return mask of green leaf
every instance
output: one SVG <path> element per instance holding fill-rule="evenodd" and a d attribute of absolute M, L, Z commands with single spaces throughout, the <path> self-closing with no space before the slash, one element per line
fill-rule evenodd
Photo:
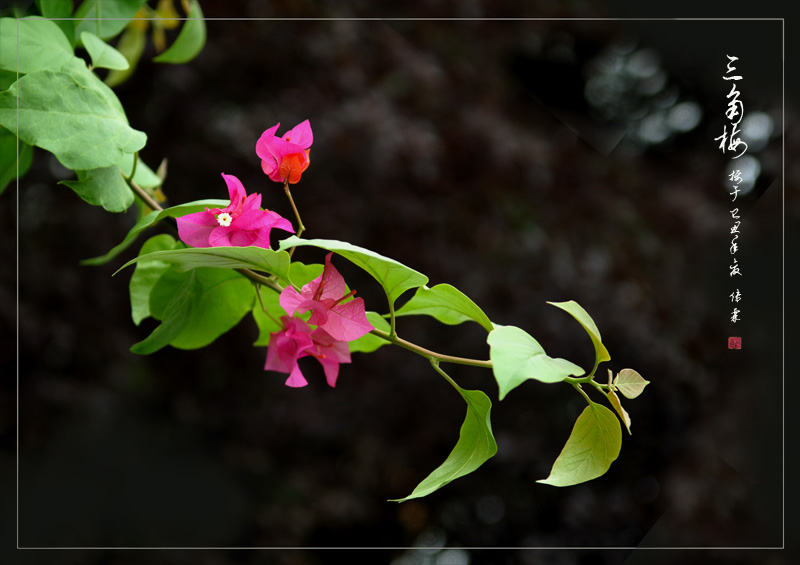
<path fill-rule="evenodd" d="M 610 360 L 610 355 L 602 342 L 600 334 L 595 323 L 589 315 L 579 304 L 574 301 L 569 301 L 560 303 L 548 302 L 548 303 L 561 309 L 567 312 L 571 315 L 582 325 L 589 335 L 595 348 L 596 356 L 595 367 L 601 362 Z"/>
<path fill-rule="evenodd" d="M 72 0 L 36 0 L 36 4 L 42 16 L 51 20 L 62 30 L 72 46 L 75 44 L 75 21 L 61 18 L 70 18 L 73 10 L 73 4 Z"/>
<path fill-rule="evenodd" d="M 632 422 L 630 417 L 626 410 L 622 407 L 621 402 L 619 398 L 614 391 L 610 391 L 607 393 L 607 397 L 610 403 L 617 413 L 624 424 L 630 436 L 631 434 L 630 426 Z"/>
<path fill-rule="evenodd" d="M 82 42 L 91 57 L 93 67 L 120 70 L 128 70 L 129 64 L 124 55 L 95 35 L 89 32 L 83 31 L 80 36 Z"/>
<path fill-rule="evenodd" d="M 167 345 L 180 335 L 190 322 L 198 303 L 201 290 L 201 286 L 193 270 L 185 279 L 174 295 L 165 310 L 162 318 L 162 322 L 147 338 L 131 347 L 133 353 L 145 355 L 158 351 Z"/>
<path fill-rule="evenodd" d="M 460 436 L 457 444 L 444 463 L 419 484 L 410 495 L 402 499 L 392 500 L 399 502 L 428 495 L 456 479 L 474 471 L 486 461 L 496 454 L 497 446 L 492 431 L 490 419 L 491 402 L 487 395 L 478 390 L 465 390 L 457 387 L 459 392 L 467 403 L 468 407 L 466 417 L 460 431 Z"/>
<path fill-rule="evenodd" d="M 71 16 L 73 8 L 73 0 L 36 0 L 35 4 L 44 18 L 67 18 Z"/>
<path fill-rule="evenodd" d="M 86 202 L 93 205 L 99 205 L 111 212 L 123 212 L 129 208 L 133 202 L 133 193 L 123 178 L 120 168 L 115 165 L 87 171 L 77 171 L 78 181 L 65 180 L 58 183 L 68 186 Z"/>
<path fill-rule="evenodd" d="M 137 257 L 123 265 L 117 272 L 134 263 L 145 260 L 159 260 L 171 263 L 177 271 L 185 271 L 202 267 L 208 267 L 232 269 L 245 268 L 274 274 L 283 279 L 287 279 L 290 260 L 287 251 L 275 251 L 258 247 L 212 247 L 210 248 L 187 248 L 164 251 L 160 251 Z"/>
<path fill-rule="evenodd" d="M 160 261 L 144 261 L 137 264 L 131 279 L 129 287 L 133 322 L 138 326 L 141 321 L 151 316 L 150 305 L 150 294 L 153 287 L 170 266 L 168 263 Z M 145 254 L 160 250 L 172 249 L 176 243 L 174 238 L 166 234 L 161 234 L 148 239 L 141 248 L 140 254 Z"/>
<path fill-rule="evenodd" d="M 536 481 L 555 486 L 570 486 L 591 480 L 604 474 L 619 454 L 621 447 L 621 429 L 619 421 L 613 412 L 601 405 L 591 402 L 580 415 L 565 446 L 553 466 L 549 478 Z"/>
<path fill-rule="evenodd" d="M 106 77 L 104 81 L 110 87 L 117 86 L 126 80 L 134 71 L 146 47 L 146 34 L 145 30 L 135 27 L 127 27 L 121 36 L 116 46 L 119 52 L 125 57 L 130 66 L 124 71 L 111 70 Z"/>
<path fill-rule="evenodd" d="M 624 369 L 619 372 L 614 380 L 613 385 L 617 389 L 626 397 L 630 399 L 638 397 L 643 391 L 645 387 L 650 382 L 642 378 L 638 372 L 632 369 Z"/>
<path fill-rule="evenodd" d="M 187 15 L 187 19 L 174 43 L 165 51 L 153 59 L 155 62 L 176 64 L 181 63 L 185 63 L 196 57 L 202 49 L 206 40 L 206 27 L 201 8 L 197 0 L 190 0 L 190 6 Z"/>
<path fill-rule="evenodd" d="M 109 99 L 109 94 L 98 87 L 110 90 L 101 81 L 78 75 L 81 71 L 74 69 L 76 73 L 68 74 L 63 72 L 37 71 L 24 76 L 6 91 L 0 93 L 0 124 L 17 134 L 21 140 L 52 152 L 65 167 L 75 170 L 92 170 L 114 165 L 122 159 L 124 153 L 133 153 L 141 149 L 146 141 L 146 135 L 128 126 L 124 113 L 120 116 L 121 106 L 115 96 L 113 100 Z M 17 118 L 19 118 L 19 131 L 17 131 Z M 17 103 L 20 111 L 17 116 Z"/>
<path fill-rule="evenodd" d="M 257 299 L 251 312 L 259 330 L 259 335 L 253 346 L 265 346 L 269 345 L 271 333 L 278 331 L 283 327 L 275 321 L 280 319 L 280 317 L 287 314 L 280 305 L 279 300 L 279 293 L 273 291 L 262 287 L 261 294 L 262 302 L 269 313 L 273 318 L 264 313 L 261 304 Z"/>
<path fill-rule="evenodd" d="M 392 259 L 387 258 L 374 252 L 348 243 L 334 240 L 321 239 L 303 240 L 292 235 L 280 242 L 280 249 L 286 249 L 298 246 L 308 245 L 336 252 L 373 276 L 383 287 L 391 304 L 404 292 L 410 289 L 420 287 L 428 282 L 428 277 Z"/>
<path fill-rule="evenodd" d="M 228 200 L 211 199 L 188 203 L 172 207 L 159 212 L 152 211 L 148 215 L 141 216 L 122 242 L 110 250 L 109 252 L 102 256 L 81 261 L 81 264 L 88 265 L 98 265 L 103 264 L 115 257 L 130 246 L 136 239 L 141 232 L 163 219 L 169 217 L 177 217 L 204 210 L 207 207 L 211 208 L 224 207 L 230 204 Z"/>
<path fill-rule="evenodd" d="M 351 353 L 358 352 L 368 353 L 376 350 L 389 342 L 375 335 L 369 333 L 357 339 L 348 343 L 349 348 Z M 366 314 L 368 320 L 375 328 L 388 333 L 390 332 L 390 325 L 384 317 L 377 313 L 369 310 Z"/>
<path fill-rule="evenodd" d="M 108 39 L 115 36 L 123 30 L 147 0 L 84 0 L 73 16 L 81 20 L 75 28 L 78 35 L 85 31 L 93 33 L 103 39 Z"/>
<path fill-rule="evenodd" d="M 548 383 L 560 382 L 570 375 L 577 376 L 584 374 L 584 369 L 566 360 L 547 356 L 541 345 L 531 336 L 519 328 L 512 326 L 497 326 L 489 334 L 487 340 L 490 346 L 490 356 L 494 375 L 499 387 L 499 399 L 501 400 L 513 389 L 526 380 L 533 379 Z"/>
<path fill-rule="evenodd" d="M 75 58 L 72 47 L 69 40 L 61 29 L 54 22 L 38 17 L 26 17 L 18 20 L 13 18 L 0 18 L 0 69 L 11 71 L 17 71 L 21 74 L 44 70 L 58 71 L 66 63 Z"/>
<path fill-rule="evenodd" d="M 206 346 L 231 329 L 252 309 L 255 296 L 253 285 L 239 273 L 229 270 L 206 268 L 200 268 L 187 273 L 178 272 L 172 269 L 166 270 L 150 292 L 150 312 L 157 319 L 167 312 L 164 306 L 179 289 L 187 278 L 195 274 L 199 285 L 196 307 L 193 311 L 191 318 L 181 332 L 170 340 L 169 345 L 181 349 L 194 349 Z"/>
<path fill-rule="evenodd" d="M 454 287 L 448 284 L 440 284 L 430 288 L 424 286 L 420 287 L 412 298 L 396 312 L 396 316 L 413 315 L 422 314 L 432 316 L 444 324 L 455 325 L 471 320 L 477 322 L 489 332 L 493 330 L 493 324 L 486 315 L 470 298 Z"/>
<path fill-rule="evenodd" d="M 0 194 L 2 194 L 11 181 L 17 178 L 17 137 L 10 131 L 5 128 L 0 127 Z M 31 164 L 33 151 L 31 146 L 21 141 L 19 143 L 19 173 L 21 178 L 27 172 Z"/>
<path fill-rule="evenodd" d="M 11 85 L 15 83 L 18 77 L 16 72 L 3 69 L 0 69 L 0 91 L 7 90 Z"/>
<path fill-rule="evenodd" d="M 314 264 L 306 265 L 298 261 L 296 261 L 291 263 L 289 271 L 289 282 L 296 287 L 301 288 L 321 275 L 324 269 L 324 265 L 320 264 Z"/>

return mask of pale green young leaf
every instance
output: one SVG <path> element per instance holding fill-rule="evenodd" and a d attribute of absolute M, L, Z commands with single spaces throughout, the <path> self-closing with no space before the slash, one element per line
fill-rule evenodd
<path fill-rule="evenodd" d="M 51 151 L 65 167 L 75 170 L 87 170 L 98 169 L 114 165 L 122 159 L 124 153 L 133 153 L 141 149 L 146 141 L 146 135 L 128 126 L 124 113 L 120 116 L 119 109 L 106 92 L 96 88 L 91 80 L 71 74 L 49 71 L 37 71 L 24 76 L 6 91 L 0 93 L 0 124 L 18 135 L 23 142 Z M 98 80 L 96 84 L 106 87 Z"/>
<path fill-rule="evenodd" d="M 75 58 L 72 47 L 69 40 L 61 29 L 52 21 L 38 17 L 27 17 L 22 19 L 6 18 L 0 18 L 0 69 L 17 72 L 25 74 L 43 70 L 57 71 L 65 63 Z"/>
<path fill-rule="evenodd" d="M 92 33 L 83 30 L 80 36 L 83 44 L 90 56 L 93 68 L 102 68 L 118 70 L 125 70 L 129 68 L 129 63 L 123 54 Z"/>
<path fill-rule="evenodd" d="M 440 284 L 430 288 L 423 286 L 418 289 L 413 297 L 396 312 L 396 316 L 415 315 L 421 314 L 431 316 L 443 323 L 450 325 L 456 325 L 468 321 L 475 321 L 490 333 L 493 328 L 493 324 L 482 310 L 466 295 L 454 287 L 448 284 Z"/>
<path fill-rule="evenodd" d="M 206 39 L 206 27 L 201 8 L 197 0 L 189 0 L 189 9 L 187 15 L 187 19 L 174 43 L 165 51 L 153 59 L 155 62 L 179 64 L 188 62 L 197 56 L 204 46 Z"/>
<path fill-rule="evenodd" d="M 130 348 L 133 353 L 147 355 L 162 349 L 180 335 L 190 322 L 199 301 L 201 286 L 193 270 L 185 279 L 173 295 L 171 300 L 164 310 L 161 324 L 145 339 Z"/>
<path fill-rule="evenodd" d="M 631 435 L 630 427 L 632 422 L 630 417 L 626 410 L 622 406 L 621 401 L 614 391 L 610 391 L 607 395 L 608 400 L 619 416 L 622 421 L 625 425 L 627 432 Z"/>
<path fill-rule="evenodd" d="M 473 472 L 497 453 L 497 445 L 492 432 L 490 418 L 491 402 L 487 395 L 478 390 L 466 390 L 457 388 L 468 405 L 466 417 L 461 427 L 459 439 L 455 447 L 443 464 L 435 470 L 417 486 L 411 494 L 405 498 L 393 500 L 399 502 L 426 496 L 458 478 Z"/>
<path fill-rule="evenodd" d="M 142 321 L 151 315 L 150 308 L 150 292 L 156 283 L 170 266 L 168 263 L 160 261 L 144 261 L 137 264 L 130 281 L 129 287 L 132 317 L 134 324 L 138 326 Z M 174 238 L 166 234 L 160 234 L 148 239 L 141 248 L 140 254 L 147 254 L 155 251 L 171 249 L 175 246 L 176 242 Z"/>
<path fill-rule="evenodd" d="M 626 397 L 630 399 L 638 397 L 643 391 L 649 381 L 645 380 L 638 372 L 632 369 L 624 369 L 619 372 L 614 380 L 614 386 Z"/>
<path fill-rule="evenodd" d="M 376 279 L 384 289 L 391 304 L 405 291 L 422 286 L 428 282 L 428 277 L 396 261 L 369 250 L 344 242 L 333 240 L 321 239 L 303 240 L 293 235 L 281 241 L 280 249 L 287 249 L 299 246 L 312 246 L 335 252 L 360 267 Z"/>
<path fill-rule="evenodd" d="M 59 181 L 59 183 L 68 186 L 86 202 L 93 205 L 98 205 L 111 212 L 123 212 L 130 207 L 134 199 L 133 193 L 123 178 L 121 171 L 116 165 L 85 171 L 77 171 L 78 180 L 69 180 Z"/>
<path fill-rule="evenodd" d="M 367 353 L 372 352 L 385 345 L 389 344 L 389 342 L 371 333 L 368 333 L 363 336 L 355 340 L 347 343 L 351 353 L 358 352 Z M 377 313 L 372 311 L 366 311 L 367 320 L 373 325 L 373 327 L 386 333 L 390 333 L 390 325 L 384 317 Z"/>
<path fill-rule="evenodd" d="M 210 267 L 228 269 L 239 269 L 244 268 L 273 274 L 285 280 L 287 279 L 290 260 L 287 251 L 275 251 L 258 247 L 211 247 L 209 248 L 187 248 L 156 252 L 134 258 L 121 267 L 117 272 L 137 262 L 145 260 L 156 260 L 170 262 L 177 271 L 186 271 L 202 267 Z"/>
<path fill-rule="evenodd" d="M 582 483 L 603 475 L 618 456 L 621 448 L 621 429 L 619 421 L 613 412 L 601 405 L 591 402 L 578 417 L 567 443 L 556 460 L 548 477 L 537 482 L 561 487 Z"/>
<path fill-rule="evenodd" d="M 596 356 L 596 365 L 601 362 L 610 360 L 610 356 L 601 339 L 600 333 L 595 323 L 586 311 L 575 301 L 568 301 L 559 303 L 551 302 L 547 302 L 567 312 L 571 315 L 582 325 L 589 335 L 595 348 Z"/>
<path fill-rule="evenodd" d="M 512 326 L 495 326 L 494 330 L 490 332 L 487 340 L 490 346 L 490 356 L 493 372 L 499 388 L 499 399 L 501 400 L 513 389 L 528 379 L 533 379 L 548 383 L 562 382 L 568 376 L 581 376 L 585 370 L 565 359 L 548 357 L 543 348 L 535 339 L 522 329 Z"/>
<path fill-rule="evenodd" d="M 128 233 L 123 241 L 108 252 L 102 256 L 84 260 L 80 263 L 86 265 L 96 265 L 103 264 L 110 260 L 129 247 L 136 239 L 141 232 L 154 225 L 159 221 L 165 218 L 172 217 L 177 217 L 211 208 L 225 207 L 229 204 L 228 200 L 211 199 L 187 203 L 168 208 L 161 211 L 153 211 L 139 218 L 134 226 Z"/>

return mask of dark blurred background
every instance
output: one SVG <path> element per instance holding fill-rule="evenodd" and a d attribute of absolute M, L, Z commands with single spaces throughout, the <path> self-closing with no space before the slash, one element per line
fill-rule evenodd
<path fill-rule="evenodd" d="M 783 545 L 782 261 L 784 212 L 787 242 L 797 241 L 798 162 L 781 157 L 798 153 L 796 107 L 788 98 L 784 117 L 781 21 L 645 21 L 598 19 L 631 14 L 591 2 L 537 2 L 527 16 L 584 20 L 490 21 L 516 13 L 513 2 L 400 2 L 393 13 L 376 13 L 366 4 L 201 1 L 207 18 L 336 17 L 326 21 L 208 21 L 208 44 L 188 66 L 152 64 L 152 44 L 132 79 L 117 89 L 132 126 L 149 134 L 142 157 L 153 169 L 167 156 L 169 204 L 228 195 L 219 173 L 236 174 L 250 191 L 262 191 L 264 206 L 292 217 L 281 188 L 264 177 L 253 147 L 262 131 L 280 121 L 282 131 L 307 118 L 313 126 L 312 163 L 293 192 L 311 237 L 340 239 L 375 250 L 464 291 L 496 322 L 525 328 L 553 355 L 592 368 L 593 348 L 581 326 L 545 301 L 576 300 L 593 316 L 613 359 L 599 370 L 635 368 L 651 383 L 640 398 L 624 402 L 634 424 L 608 474 L 583 485 L 561 489 L 542 484 L 585 403 L 569 386 L 526 382 L 500 403 L 492 376 L 485 370 L 451 365 L 449 373 L 464 388 L 483 388 L 493 400 L 492 423 L 500 451 L 481 468 L 428 497 L 398 505 L 386 499 L 403 497 L 447 456 L 457 440 L 466 405 L 422 358 L 390 346 L 343 366 L 336 389 L 328 388 L 316 363 L 303 364 L 310 386 L 287 389 L 284 375 L 262 371 L 266 349 L 251 347 L 258 333 L 251 317 L 207 348 L 189 352 L 168 348 L 146 358 L 128 352 L 157 325 L 131 323 L 127 290 L 131 269 L 111 276 L 135 251 L 98 268 L 78 265 L 119 243 L 136 218 L 88 206 L 58 181 L 66 172 L 46 153 L 37 151 L 31 172 L 2 196 L 2 238 L 18 242 L 16 273 L 12 245 L 5 246 L 0 303 L 4 333 L 19 331 L 17 351 L 4 339 L 0 474 L 12 485 L 19 442 L 19 523 L 12 489 L 4 490 L 2 539 L 27 547 L 377 547 L 357 560 L 398 564 L 746 563 L 790 563 L 788 552 L 732 549 Z M 288 550 L 83 550 L 14 553 L 20 563 L 256 563 L 309 564 L 348 560 L 344 552 Z M 402 318 L 399 333 L 436 351 L 487 359 L 485 332 L 475 324 L 444 328 L 428 318 Z M 747 156 L 733 162 L 716 147 L 727 105 L 726 54 L 737 55 Z M 737 204 L 743 216 L 737 256 L 743 277 L 729 278 L 731 210 L 727 176 L 733 166 L 746 173 Z M 341 259 L 335 264 L 374 311 L 386 309 L 375 282 Z M 477 18 L 458 21 L 358 21 L 351 18 L 390 16 Z M 731 291 L 742 291 L 741 322 L 731 323 Z M 321 262 L 323 252 L 305 247 L 295 257 Z M 703 551 L 651 550 L 632 552 L 631 548 L 729 548 Z M 727 337 L 742 336 L 742 350 L 728 350 Z"/>

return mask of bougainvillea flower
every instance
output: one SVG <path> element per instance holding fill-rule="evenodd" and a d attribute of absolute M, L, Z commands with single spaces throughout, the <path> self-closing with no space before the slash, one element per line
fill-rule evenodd
<path fill-rule="evenodd" d="M 271 180 L 278 182 L 287 182 L 291 184 L 296 184 L 310 163 L 310 147 L 313 142 L 313 135 L 309 121 L 305 120 L 287 132 L 282 137 L 274 136 L 281 123 L 279 123 L 263 132 L 256 144 L 256 153 L 262 160 L 262 168 Z"/>
<path fill-rule="evenodd" d="M 332 252 L 326 256 L 323 272 L 319 277 L 302 287 L 299 293 L 294 287 L 288 286 L 282 291 L 279 300 L 281 305 L 288 314 L 312 312 L 309 323 L 317 326 L 327 332 L 333 339 L 348 342 L 359 338 L 374 329 L 366 317 L 364 299 L 358 298 L 345 302 L 345 300 L 353 296 L 355 291 L 347 292 L 345 281 L 339 272 L 331 263 Z"/>
<path fill-rule="evenodd" d="M 327 332 L 319 328 L 312 330 L 310 326 L 301 319 L 283 316 L 281 320 L 285 328 L 271 334 L 265 367 L 265 370 L 271 370 L 290 374 L 285 385 L 292 387 L 302 387 L 308 384 L 299 367 L 298 360 L 309 355 L 315 357 L 322 365 L 327 382 L 331 387 L 335 387 L 340 363 L 351 363 L 351 358 L 347 343 L 333 339 Z"/>
<path fill-rule="evenodd" d="M 180 240 L 188 245 L 200 248 L 226 246 L 255 246 L 270 249 L 269 237 L 271 228 L 277 228 L 291 233 L 295 232 L 290 222 L 275 212 L 260 209 L 262 194 L 255 193 L 248 195 L 239 179 L 232 175 L 221 174 L 228 187 L 231 203 L 223 209 L 210 209 L 176 218 Z"/>

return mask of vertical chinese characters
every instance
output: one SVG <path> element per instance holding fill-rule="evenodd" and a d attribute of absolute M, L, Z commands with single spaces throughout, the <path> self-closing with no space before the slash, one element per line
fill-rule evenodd
<path fill-rule="evenodd" d="M 722 78 L 727 81 L 733 81 L 727 97 L 729 101 L 725 116 L 730 122 L 731 130 L 729 135 L 727 125 L 723 126 L 723 133 L 714 140 L 720 142 L 719 147 L 723 152 L 730 151 L 740 151 L 731 158 L 736 159 L 742 156 L 747 150 L 747 143 L 740 138 L 738 125 L 744 117 L 744 108 L 740 97 L 741 93 L 738 89 L 736 81 L 743 81 L 743 76 L 736 73 L 734 62 L 739 60 L 737 56 L 725 55 L 728 59 L 726 73 Z M 730 231 L 731 239 L 729 251 L 733 258 L 733 262 L 729 267 L 729 278 L 743 276 L 736 254 L 738 253 L 741 220 L 738 206 L 730 210 L 732 225 Z M 730 182 L 728 193 L 731 197 L 731 202 L 735 202 L 740 192 L 739 186 L 742 181 L 742 170 L 733 168 L 727 178 Z M 738 308 L 742 297 L 741 289 L 737 288 L 729 295 L 733 306 L 730 317 L 730 322 L 737 323 L 742 317 L 742 311 Z"/>

